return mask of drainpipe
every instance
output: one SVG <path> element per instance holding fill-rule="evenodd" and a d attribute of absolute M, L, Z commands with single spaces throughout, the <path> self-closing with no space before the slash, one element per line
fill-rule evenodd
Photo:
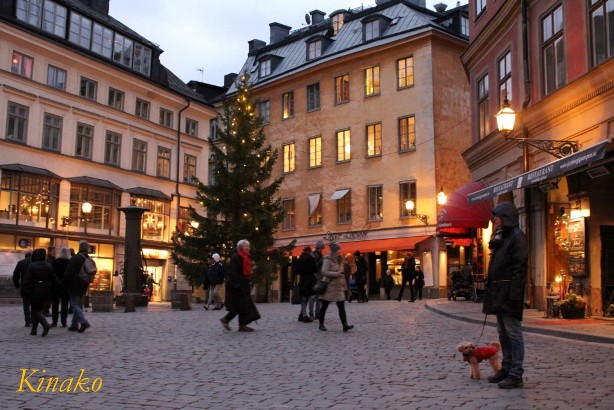
<path fill-rule="evenodd" d="M 190 106 L 191 100 L 190 98 L 186 97 L 187 105 L 180 109 L 178 113 L 177 137 L 176 172 L 176 181 L 175 196 L 177 200 L 176 225 L 175 230 L 177 230 L 177 224 L 179 220 L 180 215 L 180 211 L 181 195 L 179 191 L 180 169 L 180 163 L 181 155 L 180 157 L 181 137 L 181 114 Z M 177 290 L 177 272 L 175 269 L 174 286 L 174 290 Z"/>

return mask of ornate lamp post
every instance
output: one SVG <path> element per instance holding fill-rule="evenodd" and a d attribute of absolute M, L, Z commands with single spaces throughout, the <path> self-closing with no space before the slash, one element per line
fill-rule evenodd
<path fill-rule="evenodd" d="M 135 312 L 136 298 L 140 296 L 139 287 L 139 276 L 141 265 L 141 222 L 143 214 L 150 210 L 146 208 L 136 206 L 120 207 L 120 211 L 124 212 L 126 219 L 125 246 L 124 265 L 124 270 L 126 283 L 125 290 L 125 312 Z"/>

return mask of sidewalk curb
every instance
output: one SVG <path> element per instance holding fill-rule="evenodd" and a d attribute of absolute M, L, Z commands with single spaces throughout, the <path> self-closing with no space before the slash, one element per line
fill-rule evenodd
<path fill-rule="evenodd" d="M 614 338 L 585 334 L 556 330 L 542 328 L 523 324 L 523 328 L 524 332 L 544 335 L 594 343 L 610 344 L 614 344 Z M 484 324 L 484 319 L 479 320 L 465 316 L 449 313 L 431 306 L 426 302 L 425 307 L 426 309 L 441 315 L 453 319 L 481 325 Z M 496 327 L 495 323 L 486 320 L 486 325 L 492 327 Z"/>

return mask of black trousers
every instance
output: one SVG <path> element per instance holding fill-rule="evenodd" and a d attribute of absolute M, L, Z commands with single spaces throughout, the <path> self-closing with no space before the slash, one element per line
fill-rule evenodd
<path fill-rule="evenodd" d="M 336 303 L 338 310 L 340 320 L 343 325 L 347 325 L 347 320 L 345 308 L 345 301 L 338 301 L 334 303 Z M 320 311 L 319 320 L 320 324 L 324 324 L 325 315 L 328 307 L 331 302 L 329 301 L 321 300 L 322 305 Z"/>
<path fill-rule="evenodd" d="M 25 323 L 27 324 L 31 324 L 31 315 L 30 302 L 31 304 L 29 297 L 22 297 L 23 309 L 24 314 L 25 318 Z"/>
<path fill-rule="evenodd" d="M 60 317 L 61 322 L 63 325 L 67 323 L 68 308 L 69 300 L 69 296 L 67 292 L 62 292 L 62 295 L 54 294 L 52 297 L 52 323 L 57 325 L 58 321 L 58 317 Z"/>
<path fill-rule="evenodd" d="M 42 328 L 47 328 L 49 325 L 43 313 L 44 303 L 38 303 L 32 302 L 30 306 L 31 312 L 31 320 L 32 332 L 35 332 L 39 322 L 44 327 Z"/>
<path fill-rule="evenodd" d="M 401 300 L 407 282 L 409 285 L 409 287 L 411 299 L 409 300 L 415 300 L 414 289 L 413 281 L 413 277 L 408 277 L 404 276 L 402 279 L 402 283 L 399 294 L 398 299 L 399 300 Z"/>

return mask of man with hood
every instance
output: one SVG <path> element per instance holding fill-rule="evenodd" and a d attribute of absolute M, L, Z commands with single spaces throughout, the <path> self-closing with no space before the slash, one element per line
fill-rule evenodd
<path fill-rule="evenodd" d="M 497 383 L 500 388 L 508 389 L 522 387 L 523 381 L 524 342 L 521 323 L 523 314 L 524 296 L 528 262 L 528 243 L 525 235 L 519 227 L 519 218 L 517 209 L 512 202 L 504 202 L 497 205 L 493 211 L 493 234 L 489 243 L 491 255 L 483 307 L 483 314 L 496 314 L 497 328 L 503 356 L 502 367 L 495 375 L 488 377 L 489 383 Z"/>

